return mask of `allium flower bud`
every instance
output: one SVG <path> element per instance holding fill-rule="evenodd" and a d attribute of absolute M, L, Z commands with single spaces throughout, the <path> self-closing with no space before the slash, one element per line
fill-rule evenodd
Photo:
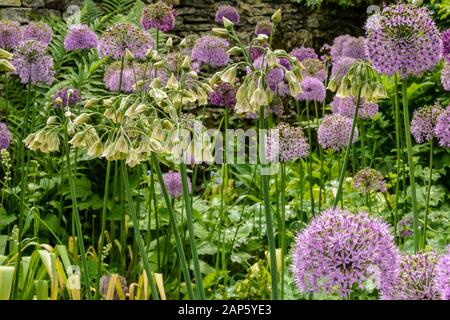
<path fill-rule="evenodd" d="M 169 171 L 163 175 L 163 180 L 168 192 L 171 197 L 176 198 L 180 197 L 183 193 L 181 175 L 179 172 Z M 188 181 L 188 188 L 191 193 L 191 183 L 189 177 L 187 177 Z"/>
<path fill-rule="evenodd" d="M 282 17 L 281 10 L 281 9 L 278 9 L 271 17 L 271 21 L 276 24 L 282 23 L 281 22 Z"/>

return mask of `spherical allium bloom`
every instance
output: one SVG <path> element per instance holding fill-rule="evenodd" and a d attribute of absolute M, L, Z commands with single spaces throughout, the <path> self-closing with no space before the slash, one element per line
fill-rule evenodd
<path fill-rule="evenodd" d="M 318 59 L 318 55 L 315 52 L 313 48 L 305 47 L 301 46 L 303 47 L 299 47 L 293 48 L 289 54 L 294 57 L 298 59 L 296 60 L 303 61 L 307 59 Z"/>
<path fill-rule="evenodd" d="M 442 37 L 443 47 L 442 53 L 445 60 L 449 63 L 450 63 L 450 29 L 448 29 L 442 33 Z"/>
<path fill-rule="evenodd" d="M 394 300 L 436 300 L 440 299 L 440 295 L 436 285 L 437 271 L 437 257 L 435 253 L 431 252 L 425 252 L 412 255 L 401 255 L 399 261 L 396 279 L 392 286 L 389 286 L 382 290 L 382 295 L 383 299 Z"/>
<path fill-rule="evenodd" d="M 223 17 L 227 18 L 229 20 L 234 24 L 238 24 L 240 20 L 240 16 L 236 8 L 232 6 L 228 5 L 221 5 L 223 6 L 219 6 L 216 12 L 215 17 L 215 22 L 221 24 L 223 23 Z"/>
<path fill-rule="evenodd" d="M 302 61 L 302 63 L 305 69 L 302 72 L 303 77 L 308 77 L 308 76 L 316 78 L 322 82 L 326 81 L 326 72 L 324 64 L 321 60 L 317 59 L 306 59 Z"/>
<path fill-rule="evenodd" d="M 339 57 L 332 63 L 331 76 L 331 78 L 337 80 L 335 81 L 340 81 L 346 74 L 349 70 L 351 66 L 356 60 L 352 58 L 348 57 Z"/>
<path fill-rule="evenodd" d="M 302 89 L 302 93 L 294 97 L 298 100 L 303 101 L 314 101 L 321 102 L 325 99 L 326 93 L 325 86 L 321 81 L 316 78 L 312 77 L 306 77 L 302 79 L 301 85 Z"/>
<path fill-rule="evenodd" d="M 361 192 L 365 193 L 370 192 L 386 192 L 386 186 L 384 178 L 382 174 L 376 170 L 369 168 L 365 168 L 356 173 L 356 174 L 353 178 L 353 187 Z"/>
<path fill-rule="evenodd" d="M 379 14 L 371 14 L 367 19 L 365 23 L 364 28 L 367 32 L 372 32 L 378 30 L 382 28 L 381 20 L 383 19 L 381 15 Z"/>
<path fill-rule="evenodd" d="M 271 34 L 272 30 L 272 23 L 269 21 L 264 21 L 266 20 L 258 22 L 255 28 L 255 34 L 258 35 L 262 34 L 268 36 L 268 38 Z"/>
<path fill-rule="evenodd" d="M 143 59 L 148 49 L 152 49 L 155 48 L 155 43 L 148 33 L 129 23 L 116 23 L 105 30 L 99 42 L 98 47 L 99 56 L 102 57 L 108 56 L 116 60 L 123 58 L 127 49 L 133 54 L 136 59 Z"/>
<path fill-rule="evenodd" d="M 236 103 L 236 88 L 230 84 L 226 83 L 222 83 L 215 88 L 214 87 L 214 91 L 209 94 L 209 100 L 211 104 L 215 106 L 233 108 Z"/>
<path fill-rule="evenodd" d="M 222 67 L 228 64 L 230 60 L 229 54 L 227 52 L 229 45 L 228 41 L 218 37 L 214 36 L 206 35 L 198 39 L 192 51 L 191 59 L 200 63 L 208 65 L 212 67 Z"/>
<path fill-rule="evenodd" d="M 0 122 L 0 150 L 6 149 L 10 146 L 12 139 L 11 134 L 6 124 L 2 122 Z"/>
<path fill-rule="evenodd" d="M 309 144 L 308 144 L 301 128 L 293 127 L 286 123 L 281 123 L 268 131 L 265 147 L 265 152 L 267 160 L 273 162 L 279 159 L 284 162 L 301 158 L 305 158 L 309 152 Z"/>
<path fill-rule="evenodd" d="M 442 51 L 442 43 L 440 34 L 433 21 L 429 10 L 423 7 L 417 7 L 410 4 L 397 4 L 386 7 L 382 12 L 380 22 L 382 26 L 378 29 L 367 31 L 367 54 L 374 67 L 379 72 L 391 76 L 398 73 L 404 78 L 424 72 L 432 69 L 436 66 L 440 59 Z"/>
<path fill-rule="evenodd" d="M 27 84 L 31 81 L 32 84 L 36 84 L 40 82 L 44 82 L 48 84 L 52 83 L 54 79 L 53 60 L 51 56 L 46 53 L 47 46 L 36 40 L 28 40 L 22 42 L 16 47 L 12 61 L 13 66 L 17 69 L 12 73 L 19 76 L 23 84 Z"/>
<path fill-rule="evenodd" d="M 10 21 L 6 20 L 4 21 L 0 21 L 0 48 L 11 51 L 22 41 L 22 30 L 19 23 L 15 21 Z"/>
<path fill-rule="evenodd" d="M 333 62 L 343 57 L 347 57 L 355 59 L 359 59 L 366 60 L 366 41 L 364 37 L 355 37 L 348 35 L 344 35 L 338 37 L 334 39 L 330 52 Z"/>
<path fill-rule="evenodd" d="M 263 55 L 264 51 L 264 49 L 259 47 L 252 47 L 248 49 L 249 55 L 252 61 L 256 61 L 257 59 Z"/>
<path fill-rule="evenodd" d="M 413 228 L 413 219 L 412 215 L 405 215 L 397 224 L 397 230 L 398 234 L 401 238 L 405 238 L 410 237 L 414 235 Z"/>
<path fill-rule="evenodd" d="M 276 92 L 279 96 L 284 96 L 290 93 L 287 85 L 285 83 L 285 73 L 283 69 L 279 67 L 272 68 L 267 74 L 266 79 L 267 83 L 272 92 Z M 256 69 L 264 69 L 267 65 L 267 61 L 265 61 L 263 66 L 263 56 L 260 56 L 255 60 L 253 64 Z M 278 62 L 281 66 L 282 63 L 286 64 L 286 61 L 282 59 L 279 59 Z M 247 75 L 251 72 L 250 68 L 247 68 Z"/>
<path fill-rule="evenodd" d="M 442 111 L 438 118 L 436 122 L 435 130 L 435 134 L 438 139 L 440 145 L 444 147 L 450 147 L 450 105 L 443 111 Z"/>
<path fill-rule="evenodd" d="M 69 29 L 65 38 L 64 42 L 64 46 L 67 51 L 79 50 L 96 48 L 98 45 L 98 38 L 95 32 L 89 29 L 88 25 L 72 25 Z"/>
<path fill-rule="evenodd" d="M 332 149 L 335 151 L 339 151 L 346 148 L 349 142 L 351 132 L 352 124 L 352 119 L 350 118 L 339 115 L 328 115 L 324 117 L 322 124 L 319 126 L 318 133 L 318 139 L 319 143 L 323 149 Z M 355 127 L 352 143 L 355 143 L 358 137 L 358 129 Z"/>
<path fill-rule="evenodd" d="M 161 1 L 146 6 L 143 11 L 141 19 L 141 23 L 144 29 L 148 30 L 153 28 L 165 32 L 169 31 L 175 28 L 175 13 L 172 7 L 168 5 Z"/>
<path fill-rule="evenodd" d="M 449 91 L 450 91 L 450 63 L 446 63 L 444 66 L 443 70 L 441 72 L 441 82 L 444 89 L 444 90 Z"/>
<path fill-rule="evenodd" d="M 128 64 L 124 64 L 122 75 L 122 83 L 120 83 L 121 69 L 121 62 L 114 62 L 114 63 L 106 67 L 104 77 L 104 82 L 107 89 L 111 91 L 115 92 L 119 91 L 128 93 L 133 92 L 134 87 L 135 83 L 135 77 L 133 72 L 133 68 Z"/>
<path fill-rule="evenodd" d="M 298 234 L 294 252 L 292 268 L 297 286 L 302 292 L 311 293 L 337 294 L 345 298 L 356 288 L 364 290 L 366 281 L 374 281 L 377 288 L 381 290 L 393 286 L 397 261 L 397 252 L 394 241 L 387 224 L 376 218 L 371 218 L 366 212 L 354 213 L 346 210 L 334 209 L 329 209 L 311 221 L 307 228 Z"/>
<path fill-rule="evenodd" d="M 117 289 L 115 288 L 115 284 L 111 283 L 111 275 L 105 275 L 100 278 L 100 291 L 104 299 L 106 299 L 108 293 L 108 289 L 111 284 L 114 288 L 114 293 L 112 299 L 115 300 L 119 300 L 119 296 L 117 293 Z M 125 277 L 118 275 L 117 278 L 121 285 L 122 293 L 125 295 L 127 292 L 127 282 Z"/>
<path fill-rule="evenodd" d="M 411 133 L 414 137 L 417 143 L 423 143 L 428 142 L 433 139 L 437 119 L 440 114 L 443 110 L 442 106 L 436 105 L 426 106 L 415 110 L 411 124 Z"/>
<path fill-rule="evenodd" d="M 437 289 L 440 293 L 442 300 L 450 300 L 450 246 L 447 253 L 441 256 L 438 262 L 437 269 L 436 284 L 437 282 Z"/>
<path fill-rule="evenodd" d="M 53 97 L 53 103 L 55 108 L 71 107 L 75 106 L 79 101 L 80 103 L 80 93 L 77 89 L 69 88 L 63 88 L 56 92 Z M 56 100 L 60 98 L 61 99 L 60 103 Z"/>
<path fill-rule="evenodd" d="M 23 40 L 35 40 L 39 41 L 45 45 L 47 46 L 51 43 L 53 33 L 51 28 L 46 24 L 46 23 L 38 21 L 40 22 L 31 22 L 23 27 Z"/>
<path fill-rule="evenodd" d="M 164 183 L 170 196 L 174 198 L 178 198 L 179 197 L 183 194 L 181 174 L 178 172 L 170 171 L 166 173 L 163 176 Z M 191 182 L 189 178 L 190 177 L 187 177 L 188 187 L 189 191 L 191 191 Z"/>
<path fill-rule="evenodd" d="M 349 118 L 353 118 L 355 113 L 356 103 L 356 97 L 350 96 L 352 97 L 340 98 L 335 96 L 331 103 L 333 114 L 338 114 Z M 363 96 L 360 100 L 360 105 L 358 111 L 358 117 L 362 119 L 369 119 L 373 117 L 378 113 L 379 107 L 377 103 L 371 102 L 367 102 Z"/>

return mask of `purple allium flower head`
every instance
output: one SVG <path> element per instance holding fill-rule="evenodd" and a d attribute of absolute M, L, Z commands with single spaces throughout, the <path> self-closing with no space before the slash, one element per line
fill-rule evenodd
<path fill-rule="evenodd" d="M 80 94 L 78 90 L 77 89 L 69 88 L 63 88 L 56 92 L 52 99 L 54 104 L 54 108 L 59 108 L 68 106 L 71 107 L 75 106 L 79 101 L 80 103 Z M 59 98 L 61 98 L 62 102 L 60 106 L 57 102 L 55 101 Z M 71 90 L 70 95 L 69 94 L 69 90 Z"/>
<path fill-rule="evenodd" d="M 23 84 L 27 84 L 31 81 L 32 84 L 36 84 L 40 82 L 45 82 L 46 84 L 50 84 L 54 81 L 53 61 L 52 57 L 46 53 L 47 46 L 36 40 L 28 40 L 22 42 L 16 47 L 12 61 L 13 66 L 17 69 L 12 73 L 19 76 Z"/>
<path fill-rule="evenodd" d="M 301 85 L 302 89 L 302 93 L 294 97 L 298 100 L 303 101 L 313 101 L 322 102 L 325 98 L 326 92 L 324 84 L 316 78 L 308 76 L 302 79 Z"/>
<path fill-rule="evenodd" d="M 229 54 L 227 52 L 229 45 L 228 41 L 215 36 L 206 35 L 198 39 L 192 51 L 192 55 L 191 56 L 194 61 L 214 67 L 222 67 L 228 64 L 230 60 Z"/>
<path fill-rule="evenodd" d="M 448 247 L 447 253 L 441 256 L 438 262 L 437 269 L 437 277 L 436 275 L 437 288 L 440 293 L 443 300 L 450 300 L 450 247 Z"/>
<path fill-rule="evenodd" d="M 293 48 L 289 54 L 294 57 L 298 59 L 296 60 L 302 61 L 306 59 L 318 59 L 318 55 L 315 52 L 313 48 L 305 47 L 301 46 L 303 47 L 299 47 Z"/>
<path fill-rule="evenodd" d="M 441 72 L 441 82 L 444 89 L 444 90 L 449 91 L 450 91 L 450 63 L 446 63 L 444 66 L 444 67 Z"/>
<path fill-rule="evenodd" d="M 115 62 L 105 68 L 104 81 L 106 87 L 111 91 L 115 92 L 119 90 L 123 92 L 129 93 L 133 91 L 135 83 L 135 78 L 133 73 L 133 69 L 129 64 L 124 64 L 122 75 L 122 79 L 121 88 L 119 88 L 120 84 L 121 62 Z"/>
<path fill-rule="evenodd" d="M 0 150 L 6 149 L 10 146 L 12 139 L 11 134 L 6 124 L 2 122 L 0 122 Z"/>
<path fill-rule="evenodd" d="M 238 24 L 240 20 L 240 16 L 236 8 L 232 6 L 228 5 L 221 5 L 223 6 L 219 6 L 216 12 L 215 17 L 215 22 L 221 24 L 223 23 L 223 17 L 227 18 L 229 20 L 234 24 Z"/>
<path fill-rule="evenodd" d="M 279 159 L 284 162 L 301 158 L 305 158 L 309 152 L 309 144 L 308 144 L 301 128 L 293 127 L 286 123 L 281 123 L 268 131 L 265 147 L 265 152 L 267 160 L 272 162 Z"/>
<path fill-rule="evenodd" d="M 342 57 L 346 57 L 355 59 L 359 59 L 366 60 L 366 41 L 364 37 L 355 37 L 348 35 L 343 35 L 335 38 L 332 46 L 330 52 L 333 61 L 336 61 Z"/>
<path fill-rule="evenodd" d="M 367 30 L 367 54 L 374 67 L 379 72 L 391 76 L 396 73 L 400 74 L 403 79 L 413 75 L 417 75 L 434 68 L 441 58 L 442 50 L 442 43 L 440 34 L 433 21 L 429 10 L 423 7 L 419 7 L 409 4 L 396 4 L 387 7 L 382 11 L 380 21 L 381 27 L 377 29 Z"/>
<path fill-rule="evenodd" d="M 272 92 L 276 92 L 278 95 L 283 96 L 287 95 L 289 91 L 288 87 L 282 85 L 285 83 L 284 78 L 285 74 L 282 68 L 277 67 L 272 69 L 268 72 L 266 77 L 267 83 Z M 267 67 L 267 61 L 265 61 L 263 66 L 263 56 L 260 56 L 255 60 L 253 64 L 256 69 L 261 69 Z M 285 63 L 284 60 L 279 59 L 278 61 L 281 65 L 282 61 Z M 250 73 L 250 68 L 247 68 L 247 73 Z"/>
<path fill-rule="evenodd" d="M 261 34 L 265 35 L 269 37 L 271 35 L 272 29 L 272 23 L 269 21 L 264 21 L 266 20 L 258 22 L 255 28 L 255 34 L 257 35 Z"/>
<path fill-rule="evenodd" d="M 434 132 L 437 120 L 438 117 L 443 110 L 442 106 L 436 105 L 432 105 L 430 106 L 425 106 L 415 110 L 413 118 L 411 122 L 411 133 L 414 137 L 417 143 L 423 143 L 428 142 L 434 138 Z"/>
<path fill-rule="evenodd" d="M 353 179 L 353 184 L 354 188 L 364 193 L 371 191 L 372 192 L 386 192 L 386 186 L 384 178 L 382 174 L 376 170 L 369 168 L 364 168 L 356 173 Z"/>
<path fill-rule="evenodd" d="M 182 186 L 182 180 L 181 175 L 179 172 L 169 171 L 163 175 L 163 180 L 168 192 L 171 196 L 171 197 L 176 198 L 180 197 L 183 193 Z M 188 187 L 189 191 L 191 191 L 191 183 L 189 177 L 187 177 Z"/>
<path fill-rule="evenodd" d="M 29 24 L 24 26 L 23 29 L 23 40 L 35 40 L 39 41 L 45 45 L 47 46 L 51 43 L 53 33 L 52 30 L 46 23 L 42 22 L 30 22 Z"/>
<path fill-rule="evenodd" d="M 397 224 L 397 228 L 398 234 L 401 238 L 405 238 L 410 237 L 414 235 L 413 228 L 413 219 L 412 215 L 408 214 L 403 217 Z"/>
<path fill-rule="evenodd" d="M 100 282 L 100 289 L 102 296 L 106 299 L 108 291 L 111 281 L 111 275 L 105 275 L 101 277 Z M 118 275 L 118 281 L 120 282 L 122 289 L 123 294 L 126 294 L 128 289 L 127 286 L 127 282 L 125 277 Z M 114 287 L 114 291 L 113 300 L 119 300 L 119 296 L 115 287 Z M 110 285 L 114 286 L 114 284 Z"/>
<path fill-rule="evenodd" d="M 349 118 L 353 118 L 354 116 L 356 105 L 356 97 L 351 96 L 353 97 L 339 98 L 336 95 L 331 103 L 333 114 L 338 114 Z M 358 117 L 362 119 L 367 119 L 371 118 L 377 114 L 379 109 L 378 104 L 373 102 L 367 102 L 363 96 L 360 102 L 358 113 Z"/>
<path fill-rule="evenodd" d="M 324 117 L 322 124 L 319 126 L 318 133 L 318 139 L 319 143 L 323 149 L 332 149 L 335 151 L 339 151 L 346 148 L 348 144 L 351 132 L 352 124 L 353 119 L 339 115 L 328 115 Z M 356 127 L 355 129 L 352 143 L 355 143 L 358 137 L 358 131 Z"/>
<path fill-rule="evenodd" d="M 168 5 L 161 1 L 160 1 L 153 4 L 151 4 L 145 7 L 142 14 L 141 21 L 142 26 L 147 30 L 154 28 L 165 32 L 175 29 L 175 13 L 172 7 Z"/>
<path fill-rule="evenodd" d="M 148 49 L 152 49 L 155 47 L 155 43 L 148 33 L 129 23 L 116 23 L 105 30 L 99 42 L 98 49 L 100 57 L 110 56 L 112 59 L 118 60 L 124 57 L 126 49 L 127 49 L 133 54 L 136 59 L 143 59 Z"/>
<path fill-rule="evenodd" d="M 11 51 L 22 41 L 22 30 L 18 22 L 14 21 L 4 20 L 6 21 L 0 21 L 0 48 Z"/>
<path fill-rule="evenodd" d="M 332 63 L 331 78 L 333 78 L 337 81 L 343 80 L 342 79 L 349 70 L 351 66 L 356 60 L 350 57 L 340 57 L 337 59 Z"/>
<path fill-rule="evenodd" d="M 442 53 L 444 58 L 447 62 L 448 63 L 450 63 L 450 29 L 448 29 L 442 33 L 442 37 L 443 47 Z"/>
<path fill-rule="evenodd" d="M 441 146 L 450 148 L 450 105 L 443 111 L 442 111 L 438 118 L 436 122 L 435 130 L 435 134 L 438 139 L 439 143 Z"/>
<path fill-rule="evenodd" d="M 251 57 L 252 61 L 256 61 L 257 59 L 263 55 L 264 51 L 265 50 L 259 47 L 252 47 L 247 51 L 249 51 L 250 59 Z"/>
<path fill-rule="evenodd" d="M 378 289 L 384 289 L 390 287 L 394 281 L 395 272 L 397 261 L 397 252 L 394 241 L 387 224 L 376 218 L 371 218 L 366 212 L 354 213 L 346 210 L 334 209 L 329 209 L 311 221 L 308 227 L 298 234 L 293 257 L 293 264 L 292 268 L 297 286 L 302 292 L 337 294 L 345 298 L 354 290 L 355 286 L 363 290 L 366 280 L 375 279 L 375 283 Z"/>
<path fill-rule="evenodd" d="M 382 298 L 390 300 L 436 300 L 440 299 L 440 294 L 436 287 L 437 265 L 437 257 L 435 253 L 431 252 L 424 252 L 411 255 L 404 254 L 400 256 L 396 279 L 392 286 L 388 286 L 382 290 Z"/>
<path fill-rule="evenodd" d="M 64 42 L 64 46 L 67 51 L 89 49 L 96 48 L 98 45 L 98 38 L 95 32 L 89 29 L 88 25 L 72 25 L 69 29 L 65 38 Z"/>
<path fill-rule="evenodd" d="M 305 68 L 302 72 L 303 77 L 308 77 L 308 76 L 316 78 L 322 82 L 326 81 L 326 72 L 324 64 L 321 60 L 317 59 L 306 59 L 302 61 L 302 63 Z"/>
<path fill-rule="evenodd" d="M 236 102 L 236 88 L 230 84 L 226 83 L 223 83 L 214 88 L 214 91 L 209 94 L 209 100 L 211 104 L 215 106 L 232 108 L 235 106 Z"/>

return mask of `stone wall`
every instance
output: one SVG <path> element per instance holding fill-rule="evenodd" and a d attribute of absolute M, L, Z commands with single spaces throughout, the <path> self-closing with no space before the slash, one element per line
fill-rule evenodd
<path fill-rule="evenodd" d="M 256 23 L 263 20 L 269 20 L 271 15 L 276 9 L 281 8 L 283 15 L 283 23 L 274 40 L 277 47 L 289 49 L 295 46 L 304 45 L 319 48 L 325 43 L 329 43 L 332 39 L 338 35 L 347 33 L 357 35 L 362 33 L 362 25 L 366 17 L 366 6 L 362 7 L 345 8 L 334 5 L 327 5 L 320 9 L 311 9 L 289 0 L 254 0 L 232 1 L 196 0 L 167 0 L 175 6 L 177 14 L 177 25 L 175 33 L 182 36 L 205 33 L 209 32 L 214 26 L 214 16 L 216 8 L 222 4 L 230 4 L 237 7 L 241 16 L 241 22 L 236 26 L 240 34 L 248 39 L 253 32 Z M 39 16 L 62 16 L 69 6 L 74 4 L 80 5 L 83 0 L 0 0 L 0 19 L 16 20 L 22 23 Z"/>

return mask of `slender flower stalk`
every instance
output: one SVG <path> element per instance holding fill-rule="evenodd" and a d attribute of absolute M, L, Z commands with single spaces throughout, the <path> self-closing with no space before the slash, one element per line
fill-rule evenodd
<path fill-rule="evenodd" d="M 429 173 L 427 189 L 426 197 L 425 210 L 425 216 L 423 230 L 423 246 L 426 246 L 427 240 L 428 217 L 429 215 L 429 206 L 431 194 L 432 179 L 433 169 L 433 139 L 431 139 L 429 143 Z"/>

